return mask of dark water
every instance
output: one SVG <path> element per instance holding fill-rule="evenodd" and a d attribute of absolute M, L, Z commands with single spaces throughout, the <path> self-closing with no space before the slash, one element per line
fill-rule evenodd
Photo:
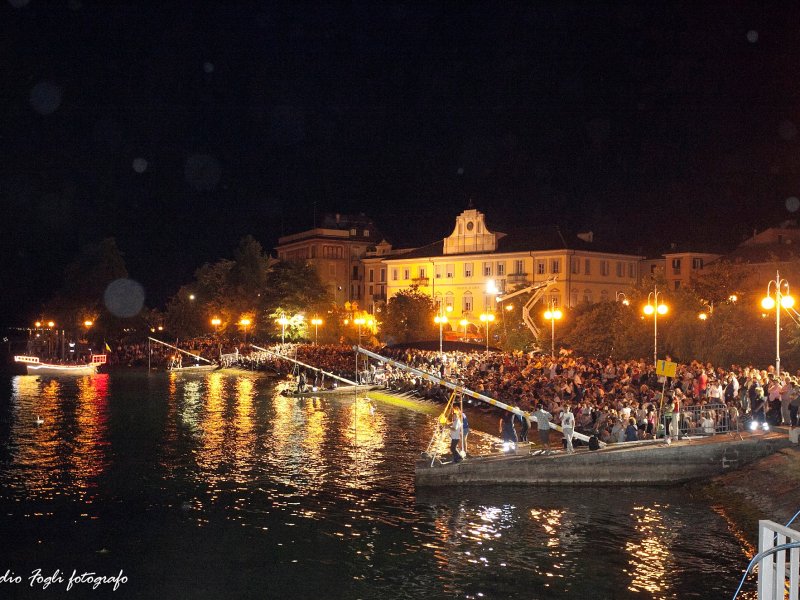
<path fill-rule="evenodd" d="M 216 373 L 191 375 L 124 373 L 72 379 L 51 379 L 22 376 L 0 380 L 0 577 L 9 569 L 22 583 L 0 583 L 0 598 L 489 598 L 731 598 L 746 561 L 744 549 L 722 516 L 683 487 L 672 489 L 456 489 L 418 496 L 414 490 L 413 461 L 430 440 L 433 418 L 402 408 L 381 405 L 373 417 L 363 407 L 354 412 L 352 398 L 297 399 L 282 397 L 268 377 Z M 68 593 L 66 587 L 73 570 L 111 576 L 122 570 L 128 581 L 112 592 L 113 584 L 76 583 Z M 47 576 L 59 568 L 63 582 L 29 585 L 34 569 Z"/>

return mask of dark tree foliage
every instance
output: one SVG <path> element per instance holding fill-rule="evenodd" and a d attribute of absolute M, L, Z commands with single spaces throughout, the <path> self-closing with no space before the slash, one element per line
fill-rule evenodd
<path fill-rule="evenodd" d="M 417 341 L 438 339 L 438 327 L 434 321 L 436 308 L 433 300 L 429 295 L 419 292 L 415 285 L 408 289 L 400 291 L 388 301 L 382 329 L 382 338 L 389 343 L 403 343 Z"/>

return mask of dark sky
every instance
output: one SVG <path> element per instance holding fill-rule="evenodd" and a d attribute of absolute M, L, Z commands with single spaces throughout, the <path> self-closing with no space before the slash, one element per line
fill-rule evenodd
<path fill-rule="evenodd" d="M 316 212 L 366 212 L 396 245 L 423 244 L 446 235 L 470 198 L 488 217 L 489 226 L 502 231 L 519 224 L 557 223 L 569 228 L 589 228 L 651 252 L 671 241 L 731 245 L 747 233 L 795 216 L 800 195 L 800 10 L 797 2 L 655 3 L 651 2 L 397 3 L 140 2 L 0 0 L 0 198 L 3 229 L 0 314 L 5 322 L 24 321 L 39 311 L 40 302 L 61 284 L 62 268 L 83 244 L 115 236 L 133 277 L 144 285 L 150 305 L 159 305 L 204 262 L 230 255 L 239 238 L 249 233 L 271 249 L 280 235 L 310 227 Z"/>

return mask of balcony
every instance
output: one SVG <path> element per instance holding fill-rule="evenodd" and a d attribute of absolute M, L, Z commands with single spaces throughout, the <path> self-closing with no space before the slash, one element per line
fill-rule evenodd
<path fill-rule="evenodd" d="M 519 284 L 528 283 L 528 274 L 524 273 L 515 273 L 507 275 L 507 279 L 509 284 Z"/>
<path fill-rule="evenodd" d="M 411 279 L 413 285 L 422 286 L 428 286 L 430 281 L 430 277 L 417 277 Z"/>

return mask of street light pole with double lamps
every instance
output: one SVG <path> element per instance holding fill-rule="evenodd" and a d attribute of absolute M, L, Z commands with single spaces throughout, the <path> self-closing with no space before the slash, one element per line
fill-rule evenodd
<path fill-rule="evenodd" d="M 659 314 L 663 315 L 668 312 L 668 307 L 663 302 L 659 305 L 659 297 L 664 295 L 663 293 L 657 291 L 657 287 L 654 286 L 654 291 L 649 293 L 647 305 L 643 307 L 643 312 L 647 315 L 653 315 L 654 321 L 654 367 L 657 367 L 657 320 Z"/>
<path fill-rule="evenodd" d="M 782 307 L 788 309 L 794 307 L 794 299 L 789 293 L 789 284 L 785 279 L 781 279 L 778 271 L 776 271 L 776 278 L 768 283 L 767 294 L 761 301 L 762 307 L 766 310 L 776 309 L 776 350 L 775 373 L 776 380 L 780 375 L 780 312 Z M 774 286 L 773 292 L 774 296 L 770 295 L 770 289 Z M 785 295 L 782 290 L 785 286 L 786 292 Z"/>
<path fill-rule="evenodd" d="M 551 358 L 555 358 L 554 343 L 554 325 L 556 320 L 560 320 L 563 316 L 562 311 L 557 308 L 551 303 L 550 307 L 545 311 L 544 316 L 545 320 L 550 320 L 551 324 Z"/>
<path fill-rule="evenodd" d="M 288 320 L 284 314 L 276 321 L 281 325 L 282 329 L 282 344 L 286 343 L 285 342 L 285 328 L 289 321 Z"/>
<path fill-rule="evenodd" d="M 244 329 L 244 340 L 245 346 L 247 343 L 247 327 L 251 324 L 251 320 L 248 318 L 241 318 L 240 323 Z"/>
<path fill-rule="evenodd" d="M 448 322 L 448 318 L 445 314 L 439 314 L 434 318 L 434 322 L 439 325 L 439 343 L 440 359 L 443 355 L 443 325 Z M 452 311 L 452 306 L 446 306 L 444 310 L 448 313 Z"/>
<path fill-rule="evenodd" d="M 318 345 L 318 328 L 323 322 L 320 318 L 316 317 L 312 318 L 311 322 L 315 327 L 315 345 Z"/>

